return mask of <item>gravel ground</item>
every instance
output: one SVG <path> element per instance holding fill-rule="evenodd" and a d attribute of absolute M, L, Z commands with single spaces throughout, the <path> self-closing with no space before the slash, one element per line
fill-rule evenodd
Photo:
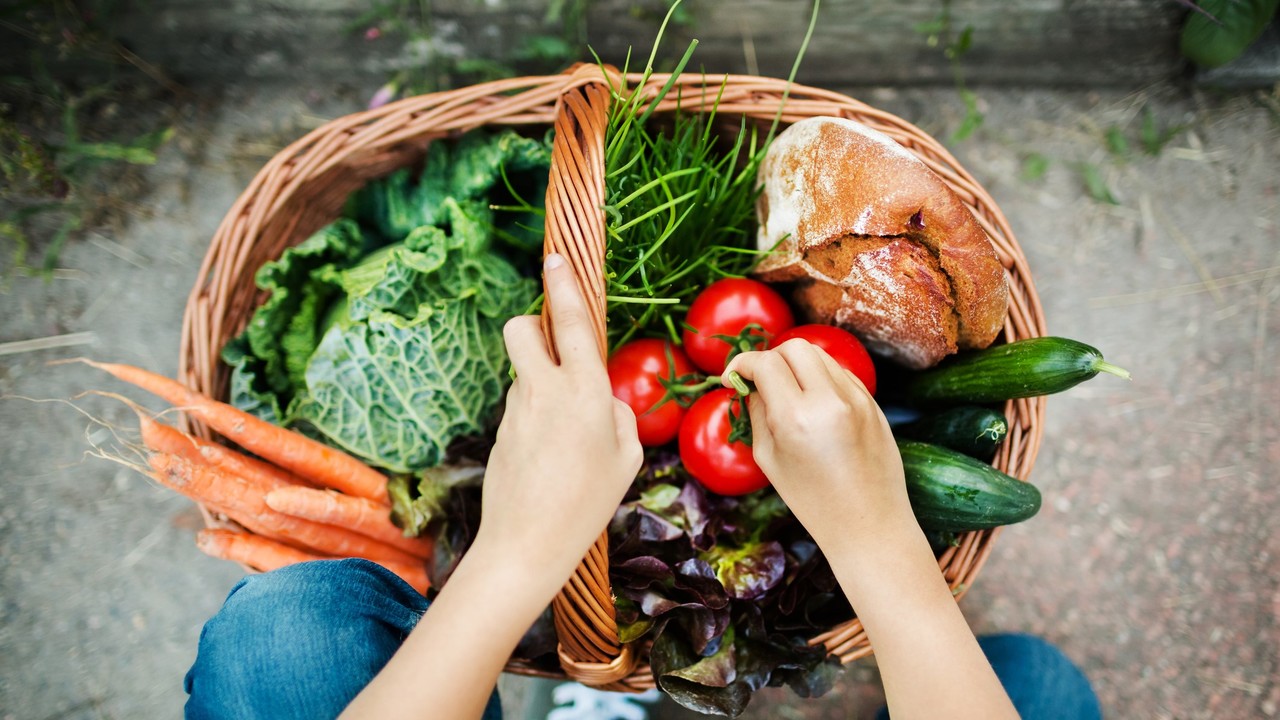
<path fill-rule="evenodd" d="M 1133 382 L 1101 378 L 1050 401 L 1045 443 L 1033 477 L 1047 498 L 1038 518 L 1005 531 L 963 607 L 977 631 L 1027 631 L 1058 643 L 1091 676 L 1108 716 L 1132 718 L 1272 717 L 1280 704 L 1280 564 L 1280 484 L 1280 388 L 1273 360 L 1280 348 L 1280 119 L 1247 95 L 1215 95 L 1158 87 L 1138 92 L 979 90 L 986 121 L 974 137 L 948 145 L 1000 203 L 1029 257 L 1052 333 L 1084 339 L 1133 372 Z M 173 717 L 183 702 L 181 678 L 193 658 L 198 630 L 240 574 L 236 567 L 198 554 L 191 538 L 200 521 L 190 504 L 126 469 L 84 454 L 105 432 L 70 407 L 8 397 L 0 402 L 0 453 L 8 469 L 0 499 L 0 719 Z M 182 306 L 209 238 L 238 193 L 273 151 L 321 121 L 358 109 L 356 95 L 332 88 L 241 88 L 224 91 L 166 149 L 147 177 L 152 189 L 123 233 L 95 233 L 65 249 L 56 280 L 17 279 L 1 298 L 0 343 L 74 332 L 94 333 L 87 347 L 0 356 L 0 395 L 66 399 L 88 388 L 120 388 L 80 366 L 47 366 L 46 361 L 85 353 L 174 373 Z M 761 692 L 745 717 L 867 718 L 880 700 L 873 661 L 864 661 L 825 699 L 804 702 L 778 690 Z M 866 90 L 856 96 L 910 119 L 942 139 L 959 124 L 963 109 L 953 90 Z M 1146 107 L 1163 126 L 1187 126 L 1158 155 L 1144 155 L 1138 137 Z M 108 401 L 89 397 L 79 405 L 106 422 L 127 423 L 126 411 Z M 1131 152 L 1124 158 L 1108 152 L 1105 136 L 1113 126 L 1127 131 Z M 1091 167 L 1116 202 L 1101 202 L 1082 178 Z M 537 703 L 514 698 L 529 687 L 516 680 L 508 697 L 514 713 Z M 1039 179 L 1027 179 L 1035 155 L 1049 163 Z M 669 719 L 686 715 L 665 705 L 654 714 Z"/>

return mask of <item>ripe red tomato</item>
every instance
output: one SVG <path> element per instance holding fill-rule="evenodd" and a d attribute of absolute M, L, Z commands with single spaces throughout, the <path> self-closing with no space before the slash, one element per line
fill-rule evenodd
<path fill-rule="evenodd" d="M 654 409 L 654 405 L 662 399 L 666 392 L 658 377 L 673 379 L 694 373 L 694 367 L 684 352 L 670 343 L 659 339 L 641 339 L 623 345 L 608 359 L 607 368 L 613 395 L 627 404 L 636 413 L 639 438 L 642 445 L 650 447 L 665 444 L 676 438 L 685 410 L 673 398 Z"/>
<path fill-rule="evenodd" d="M 767 339 L 795 325 L 792 312 L 781 295 L 762 282 L 743 278 L 730 278 L 717 281 L 706 288 L 694 299 L 687 314 L 683 338 L 685 349 L 693 363 L 707 373 L 718 374 L 724 369 L 731 346 L 715 335 L 737 336 L 747 325 L 756 324 L 762 328 Z"/>
<path fill-rule="evenodd" d="M 869 354 L 859 340 L 852 334 L 835 326 L 819 324 L 811 324 L 792 328 L 772 338 L 768 347 L 773 348 L 793 338 L 800 338 L 806 340 L 827 352 L 839 365 L 853 373 L 864 385 L 870 394 L 874 396 L 876 391 L 876 380 L 875 369 Z"/>
<path fill-rule="evenodd" d="M 679 448 L 681 460 L 686 470 L 709 491 L 723 495 L 741 495 L 759 490 L 769 485 L 768 480 L 754 460 L 751 447 L 741 442 L 730 442 L 728 438 L 731 430 L 730 412 L 737 416 L 739 407 L 734 390 L 725 388 L 711 391 L 697 400 L 689 409 L 679 431 Z"/>

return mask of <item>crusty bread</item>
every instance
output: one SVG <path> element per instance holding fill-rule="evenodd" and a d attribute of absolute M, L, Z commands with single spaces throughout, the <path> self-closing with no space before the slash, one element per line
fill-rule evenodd
<path fill-rule="evenodd" d="M 884 134 L 846 118 L 820 117 L 800 121 L 778 135 L 763 161 L 758 176 L 764 187 L 758 206 L 760 249 L 778 248 L 757 267 L 756 275 L 764 281 L 793 283 L 793 297 L 807 321 L 835 324 L 853 331 L 871 350 L 912 368 L 930 367 L 959 348 L 986 348 L 1001 331 L 1009 302 L 1004 270 L 987 235 L 957 195 L 918 158 Z"/>

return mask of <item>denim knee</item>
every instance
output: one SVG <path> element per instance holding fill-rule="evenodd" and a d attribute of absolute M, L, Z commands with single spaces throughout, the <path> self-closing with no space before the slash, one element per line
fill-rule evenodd
<path fill-rule="evenodd" d="M 1013 703 L 1024 720 L 1037 720 L 1041 718 L 1060 718 L 1064 720 L 1101 720 L 1101 710 L 1097 697 L 1084 673 L 1057 647 L 1039 637 L 1023 634 L 999 634 L 979 638 L 979 643 Z"/>
<path fill-rule="evenodd" d="M 303 563 L 243 579 L 230 593 L 221 610 L 203 627 L 196 660 L 185 679 L 187 718 L 335 718 L 388 661 L 426 610 L 427 601 L 399 578 L 377 565 L 363 560 L 334 560 Z"/>

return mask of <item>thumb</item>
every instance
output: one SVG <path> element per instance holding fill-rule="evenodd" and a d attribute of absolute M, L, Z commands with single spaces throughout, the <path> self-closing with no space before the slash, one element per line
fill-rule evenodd
<path fill-rule="evenodd" d="M 747 399 L 747 411 L 751 424 L 753 456 L 759 465 L 760 453 L 771 453 L 774 443 L 774 438 L 768 425 L 767 418 L 766 403 L 758 393 L 752 393 Z"/>
<path fill-rule="evenodd" d="M 633 452 L 643 462 L 643 451 L 638 437 L 637 418 L 632 408 L 622 401 L 613 397 L 613 411 L 616 434 L 619 447 L 623 452 Z M 639 461 L 636 466 L 637 471 L 639 468 Z"/>

